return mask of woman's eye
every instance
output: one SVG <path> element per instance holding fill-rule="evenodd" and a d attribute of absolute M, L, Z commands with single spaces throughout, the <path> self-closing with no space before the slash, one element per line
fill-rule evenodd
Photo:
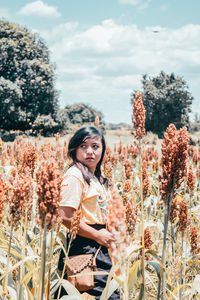
<path fill-rule="evenodd" d="M 86 147 L 87 146 L 83 144 L 79 146 L 81 147 L 79 148 L 85 149 Z"/>
<path fill-rule="evenodd" d="M 93 145 L 94 150 L 95 149 L 98 149 L 100 147 L 97 145 Z"/>

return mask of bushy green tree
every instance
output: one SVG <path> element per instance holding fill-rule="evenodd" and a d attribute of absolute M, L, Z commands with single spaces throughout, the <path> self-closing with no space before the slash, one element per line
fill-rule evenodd
<path fill-rule="evenodd" d="M 53 68 L 50 63 L 49 58 L 49 53 L 46 45 L 37 35 L 29 33 L 27 29 L 16 24 L 5 21 L 0 21 L 0 107 L 0 128 L 6 130 L 26 130 L 31 129 L 35 121 L 38 123 L 38 116 L 48 116 L 52 119 L 51 123 L 57 126 L 56 117 L 58 106 L 57 92 L 54 88 L 54 77 Z"/>
<path fill-rule="evenodd" d="M 99 111 L 90 106 L 83 103 L 79 103 L 77 104 L 67 105 L 64 109 L 60 109 L 58 112 L 58 118 L 62 127 L 63 131 L 63 133 L 66 133 L 70 131 L 73 127 L 73 126 L 77 124 L 78 126 L 83 125 L 88 125 L 95 122 L 95 119 L 98 115 L 100 123 L 100 127 L 103 131 L 104 130 L 104 126 L 105 124 L 103 118 L 103 114 Z"/>
<path fill-rule="evenodd" d="M 155 77 L 149 77 L 146 75 L 144 75 L 142 80 L 143 88 L 143 102 L 146 109 L 146 119 L 145 126 L 147 131 L 151 131 L 157 134 L 161 137 L 170 123 L 174 123 L 178 129 L 184 126 L 189 126 L 189 114 L 191 111 L 191 106 L 193 98 L 191 94 L 188 90 L 188 87 L 185 80 L 179 76 L 175 76 L 173 72 L 169 75 L 162 71 L 161 71 L 159 75 Z M 135 91 L 132 96 L 135 97 Z"/>
<path fill-rule="evenodd" d="M 81 103 L 78 104 L 68 105 L 65 107 L 65 110 L 71 123 L 75 124 L 76 123 L 90 123 L 94 122 L 96 117 L 98 116 L 102 124 L 103 120 L 103 116 L 101 112 L 95 109 L 88 105 Z"/>

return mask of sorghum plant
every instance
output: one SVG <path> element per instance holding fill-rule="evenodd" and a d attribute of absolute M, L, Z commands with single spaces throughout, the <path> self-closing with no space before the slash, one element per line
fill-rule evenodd
<path fill-rule="evenodd" d="M 3 211 L 5 203 L 7 199 L 6 192 L 6 188 L 7 190 L 6 184 L 3 179 L 1 173 L 0 176 L 0 223 L 1 223 L 3 216 Z"/>
<path fill-rule="evenodd" d="M 29 209 L 30 215 L 31 213 L 32 202 L 33 196 L 33 192 L 32 179 L 30 173 L 22 174 L 19 175 L 14 179 L 10 195 L 9 202 L 9 219 L 8 221 L 16 230 L 18 226 L 21 219 L 25 217 L 25 208 Z"/>
<path fill-rule="evenodd" d="M 132 120 L 133 123 L 136 131 L 136 137 L 139 141 L 145 134 L 145 113 L 146 111 L 143 104 L 142 95 L 140 92 L 137 92 L 133 101 L 133 113 L 134 117 Z"/>
<path fill-rule="evenodd" d="M 128 288 L 128 279 L 127 268 L 126 251 L 127 247 L 129 244 L 129 238 L 127 234 L 127 226 L 125 218 L 125 210 L 121 199 L 116 191 L 117 190 L 112 190 L 111 193 L 111 199 L 108 204 L 107 223 L 108 230 L 114 235 L 116 242 L 111 243 L 111 255 L 113 263 L 115 264 L 119 263 L 119 271 L 122 275 L 124 279 L 123 286 L 122 285 L 123 295 L 123 299 L 127 299 L 128 300 L 129 295 Z"/>
<path fill-rule="evenodd" d="M 191 230 L 190 236 L 190 240 L 191 250 L 192 254 L 196 254 L 198 246 L 197 240 L 198 236 L 198 234 L 197 227 L 195 226 L 193 226 Z"/>
<path fill-rule="evenodd" d="M 26 171 L 27 168 L 33 178 L 33 175 L 35 168 L 37 156 L 36 154 L 36 150 L 35 146 L 34 146 L 30 143 L 26 145 L 25 146 L 22 153 L 21 158 L 19 162 L 18 171 L 20 173 L 25 173 Z"/>
<path fill-rule="evenodd" d="M 165 204 L 164 223 L 163 251 L 162 252 L 162 262 L 164 266 L 166 265 L 166 241 L 169 213 L 171 207 L 171 203 L 175 190 L 175 188 L 179 188 L 186 176 L 187 169 L 188 147 L 188 139 L 189 139 L 187 130 L 184 126 L 178 132 L 174 124 L 170 124 L 165 132 L 164 139 L 162 143 L 162 156 L 161 160 L 162 170 L 162 177 L 160 177 L 160 191 L 161 197 Z M 166 295 L 165 280 L 166 279 L 165 268 L 164 268 L 162 272 L 162 299 L 165 299 Z M 160 296 L 160 283 L 159 281 L 158 294 L 158 299 Z"/>
<path fill-rule="evenodd" d="M 141 259 L 142 271 L 143 281 L 141 285 L 141 292 L 142 298 L 146 299 L 145 298 L 145 269 L 144 244 L 144 199 L 143 194 L 147 192 L 146 191 L 147 184 L 144 190 L 143 188 L 144 184 L 143 179 L 144 179 L 143 174 L 142 160 L 142 156 L 141 141 L 145 134 L 146 133 L 145 128 L 145 113 L 146 111 L 143 104 L 142 95 L 140 92 L 136 92 L 134 100 L 133 98 L 133 114 L 134 118 L 132 118 L 132 121 L 134 125 L 135 129 L 135 134 L 136 138 L 139 142 L 139 168 L 140 188 L 140 192 L 141 212 L 141 226 L 142 246 L 142 261 Z"/>
<path fill-rule="evenodd" d="M 56 220 L 58 216 L 58 208 L 60 200 L 61 177 L 60 173 L 57 169 L 55 162 L 52 158 L 47 161 L 43 161 L 40 165 L 38 170 L 36 174 L 37 182 L 38 209 L 39 211 L 39 220 L 43 229 L 46 222 L 48 229 L 49 229 L 56 224 Z"/>
<path fill-rule="evenodd" d="M 189 167 L 189 170 L 187 178 L 187 191 L 193 193 L 193 192 L 195 188 L 195 178 L 192 166 L 191 164 Z"/>
<path fill-rule="evenodd" d="M 182 251 L 181 252 L 181 256 L 182 256 L 183 247 L 184 233 L 184 232 L 186 229 L 188 221 L 188 208 L 187 203 L 183 200 L 182 200 L 179 205 L 179 220 L 178 224 L 179 226 L 178 228 L 181 233 L 181 242 L 182 248 L 181 246 Z M 181 262 L 180 271 L 179 282 L 181 286 L 183 283 L 183 261 L 182 257 L 181 258 Z M 180 287 L 179 293 L 179 297 L 181 300 L 182 296 L 182 290 Z"/>
<path fill-rule="evenodd" d="M 117 190 L 112 190 L 111 195 L 111 200 L 109 201 L 108 208 L 107 220 L 107 224 L 109 231 L 113 233 L 117 241 L 117 245 L 116 243 L 112 243 L 112 257 L 113 257 L 115 261 L 123 251 L 124 253 L 127 243 L 127 235 L 126 237 L 127 225 L 125 219 L 125 210 L 121 199 L 116 191 Z"/>
<path fill-rule="evenodd" d="M 60 200 L 61 176 L 57 169 L 55 161 L 51 158 L 49 158 L 48 161 L 43 161 L 40 166 L 38 170 L 36 175 L 37 181 L 37 190 L 38 202 L 39 220 L 40 224 L 43 229 L 43 238 L 42 253 L 40 273 L 41 280 L 39 284 L 38 293 L 38 299 L 43 298 L 44 290 L 45 286 L 45 276 L 46 254 L 46 238 L 47 228 L 50 229 L 55 225 L 58 218 L 58 208 Z"/>
<path fill-rule="evenodd" d="M 144 231 L 144 245 L 145 249 L 150 249 L 153 243 L 151 239 L 151 235 L 150 231 L 148 227 L 146 227 Z M 141 248 L 139 255 L 140 258 L 142 255 L 142 250 Z M 149 260 L 149 255 L 146 254 L 145 257 L 146 255 L 146 260 Z M 142 245 L 142 238 L 140 244 Z"/>

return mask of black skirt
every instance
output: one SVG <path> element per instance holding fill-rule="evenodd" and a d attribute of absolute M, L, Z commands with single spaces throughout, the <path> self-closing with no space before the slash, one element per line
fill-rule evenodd
<path fill-rule="evenodd" d="M 77 235 L 75 240 L 73 240 L 69 252 L 69 256 L 83 254 L 95 254 L 100 245 L 95 241 L 91 239 L 85 238 Z M 102 246 L 97 256 L 96 260 L 97 270 L 100 271 L 105 271 L 109 272 L 112 266 L 111 259 L 106 246 Z M 105 287 L 107 279 L 107 275 L 94 275 L 94 288 L 85 292 L 95 297 L 95 299 L 99 299 Z M 59 259 L 58 268 L 62 272 L 64 265 L 64 259 L 65 257 L 64 252 L 62 249 Z M 116 300 L 120 299 L 118 288 L 109 298 L 109 300 Z M 105 225 L 97 224 L 89 225 L 98 230 L 105 228 Z M 60 298 L 67 294 L 63 286 L 61 289 Z M 69 242 L 69 237 L 67 234 L 67 246 Z M 67 275 L 65 272 L 64 279 L 67 279 Z M 57 299 L 57 291 L 55 294 L 54 298 Z"/>

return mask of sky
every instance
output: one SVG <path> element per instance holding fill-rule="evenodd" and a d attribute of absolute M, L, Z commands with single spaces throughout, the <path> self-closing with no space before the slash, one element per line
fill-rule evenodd
<path fill-rule="evenodd" d="M 196 112 L 200 114 L 200 19 L 199 15 L 200 7 L 200 0 L 56 0 L 38 0 L 34 1 L 24 0 L 0 0 L 0 18 L 26 27 L 30 32 L 37 33 L 46 43 L 50 51 L 50 61 L 56 68 L 55 86 L 59 93 L 59 102 L 60 108 L 76 103 L 85 103 L 102 112 L 104 116 L 104 120 L 109 123 L 131 123 L 132 108 L 130 99 L 132 92 L 138 90 L 142 91 L 141 77 L 145 74 L 151 77 L 158 75 L 161 70 L 168 74 L 172 73 L 183 78 L 187 83 L 193 99 L 191 120 Z"/>

